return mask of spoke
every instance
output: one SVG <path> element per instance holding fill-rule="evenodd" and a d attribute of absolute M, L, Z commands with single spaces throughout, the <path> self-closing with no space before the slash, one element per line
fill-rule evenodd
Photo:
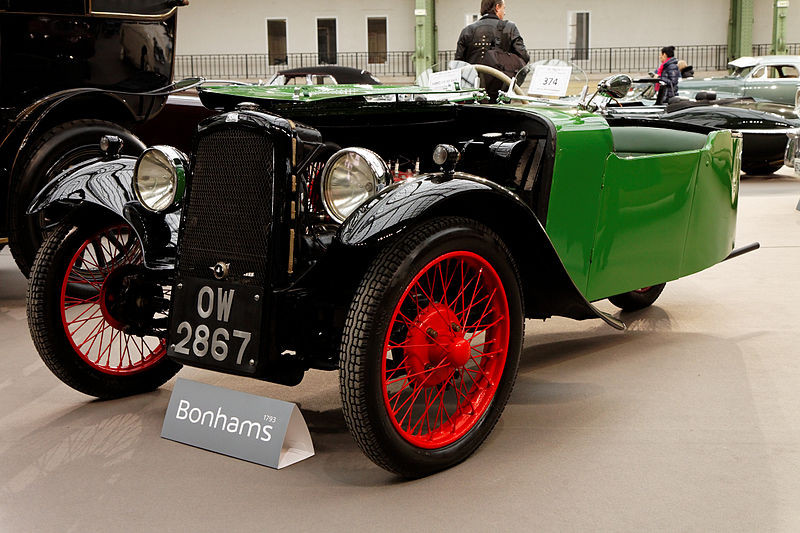
<path fill-rule="evenodd" d="M 101 329 L 99 334 L 100 336 L 100 343 L 98 349 L 98 356 L 96 360 L 95 359 L 95 364 L 99 366 L 100 361 L 104 352 L 103 345 L 103 341 L 105 334 L 105 330 L 111 326 L 104 321 Z M 91 350 L 97 337 L 95 334 L 95 338 L 90 345 L 88 354 Z"/>
<path fill-rule="evenodd" d="M 425 381 L 429 379 L 432 374 L 428 374 L 419 384 L 415 384 L 412 395 L 403 402 L 396 411 L 397 414 L 411 399 L 411 403 L 409 409 L 406 413 L 407 416 L 413 404 L 420 393 L 424 388 Z M 445 360 L 431 370 L 442 368 L 446 365 Z M 399 423 L 402 427 L 402 422 L 405 418 L 405 414 L 402 419 Z"/>
<path fill-rule="evenodd" d="M 76 348 L 80 351 L 88 356 L 94 343 L 97 336 L 106 326 L 105 320 L 101 319 L 89 333 L 84 339 L 82 343 Z M 91 340 L 91 342 L 88 349 L 84 353 L 82 349 L 85 344 Z"/>
<path fill-rule="evenodd" d="M 442 281 L 444 288 L 445 302 L 448 307 L 452 307 L 447 301 L 446 296 L 449 291 L 450 286 L 453 281 L 456 273 L 454 269 L 447 280 L 442 279 Z M 455 303 L 458 298 L 457 294 L 453 301 Z M 449 267 L 447 270 L 448 274 L 450 272 Z M 448 259 L 448 265 L 451 263 Z"/>
<path fill-rule="evenodd" d="M 64 309 L 66 310 L 80 305 L 93 304 L 97 304 L 96 300 L 99 300 L 100 294 L 99 291 L 96 295 L 88 299 L 80 299 L 70 296 L 66 296 L 64 300 Z"/>
<path fill-rule="evenodd" d="M 425 395 L 425 404 L 424 408 L 425 418 L 424 418 L 427 422 L 428 418 L 428 414 L 430 409 L 433 405 L 441 393 L 442 396 L 445 389 L 443 385 L 431 399 L 429 394 L 430 388 L 426 388 Z M 423 420 L 422 416 L 416 425 L 415 423 L 414 430 Z M 429 434 L 430 432 L 430 426 L 428 422 Z M 411 433 L 413 434 L 413 430 Z"/>
<path fill-rule="evenodd" d="M 427 344 L 407 344 L 391 345 L 387 347 L 387 350 L 397 349 L 416 348 L 422 348 L 434 346 L 436 345 L 432 342 Z"/>
<path fill-rule="evenodd" d="M 104 321 L 101 310 L 100 311 L 99 306 L 92 315 L 85 319 L 76 318 L 75 320 L 71 321 L 66 324 L 69 335 L 74 337 L 77 332 L 81 330 L 86 323 L 91 320 L 100 320 Z M 69 331 L 69 326 L 80 322 L 82 323 L 72 331 Z M 85 312 L 80 315 L 81 317 Z M 96 314 L 99 312 L 101 314 Z"/>
<path fill-rule="evenodd" d="M 81 326 L 72 331 L 71 336 L 78 332 L 85 323 L 89 321 L 96 320 L 102 318 L 102 313 L 98 314 L 94 314 L 86 318 L 78 319 L 68 322 L 68 326 L 81 323 Z"/>
<path fill-rule="evenodd" d="M 477 362 L 471 357 L 471 359 L 475 362 L 477 366 L 476 367 L 479 373 L 486 379 L 489 384 L 489 386 L 493 386 L 494 384 L 491 378 Z M 467 370 L 470 371 L 472 371 L 472 369 Z"/>
<path fill-rule="evenodd" d="M 482 312 L 479 318 L 474 325 L 467 326 L 465 325 L 465 329 L 477 328 L 482 321 L 492 310 L 491 305 L 495 296 L 497 292 L 496 287 L 486 299 L 486 303 Z"/>
<path fill-rule="evenodd" d="M 100 282 L 95 281 L 87 279 L 82 273 L 74 269 L 70 272 L 70 276 L 75 275 L 82 279 L 85 283 L 97 288 L 98 292 L 102 287 L 102 281 Z M 77 283 L 80 284 L 80 282 L 73 281 L 73 283 Z"/>
<path fill-rule="evenodd" d="M 493 322 L 487 325 L 482 330 L 478 331 L 466 340 L 470 341 L 482 333 L 486 332 L 487 331 L 494 326 L 501 322 L 505 320 L 505 317 L 501 316 Z"/>
<path fill-rule="evenodd" d="M 81 257 L 83 264 L 95 267 L 99 272 L 104 270 L 100 263 L 103 258 L 101 245 L 95 240 L 93 240 L 87 244 Z M 89 259 L 90 257 L 95 260 L 92 263 Z"/>
<path fill-rule="evenodd" d="M 482 274 L 482 268 L 478 270 L 478 274 L 475 281 L 475 285 L 469 306 L 464 310 L 465 316 L 463 317 L 462 328 L 463 330 L 466 326 L 466 321 L 468 317 L 468 310 L 471 310 L 479 289 L 479 284 L 478 282 Z"/>
<path fill-rule="evenodd" d="M 432 306 L 434 301 L 432 297 L 425 292 L 418 280 L 416 284 L 426 297 L 429 301 Z M 434 309 L 441 319 L 447 324 L 447 318 L 441 314 L 441 312 L 437 306 L 433 306 Z M 443 303 L 441 302 L 434 302 L 436 303 Z M 431 295 L 433 292 L 431 289 Z"/>
<path fill-rule="evenodd" d="M 445 360 L 435 367 L 430 368 L 422 371 L 411 374 L 408 374 L 400 378 L 394 379 L 396 380 L 386 381 L 386 385 L 389 385 L 401 380 L 423 375 L 427 373 L 432 373 L 437 370 L 447 365 L 446 360 Z"/>
<path fill-rule="evenodd" d="M 103 349 L 101 356 L 107 353 L 107 360 L 106 367 L 111 369 L 111 359 L 112 349 L 114 345 L 114 342 L 118 334 L 120 333 L 119 330 L 112 329 L 110 337 L 111 337 L 106 348 Z M 119 363 L 116 367 L 119 368 Z"/>
<path fill-rule="evenodd" d="M 127 356 L 128 362 L 128 366 L 130 367 L 134 366 L 134 365 L 131 359 L 129 348 L 130 337 L 132 337 L 128 334 L 124 334 L 124 342 L 123 357 Z"/>
<path fill-rule="evenodd" d="M 476 410 L 474 405 L 472 401 L 468 396 L 468 391 L 464 390 L 463 391 L 458 387 L 453 386 L 453 389 L 457 397 L 461 397 L 469 403 L 471 411 L 469 414 L 471 416 L 475 414 Z M 456 401 L 459 408 L 463 405 L 460 401 Z M 463 377 L 461 380 L 461 384 L 463 387 L 464 383 Z"/>
<path fill-rule="evenodd" d="M 476 358 L 489 358 L 493 357 L 502 353 L 502 350 L 497 350 L 489 352 L 479 353 L 475 355 L 470 354 L 470 359 L 471 359 L 477 363 Z"/>

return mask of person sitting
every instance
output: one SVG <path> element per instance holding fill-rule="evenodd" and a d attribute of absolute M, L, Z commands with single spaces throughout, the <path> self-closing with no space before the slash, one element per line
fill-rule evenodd
<path fill-rule="evenodd" d="M 677 65 L 681 75 L 681 78 L 690 78 L 694 77 L 693 66 L 687 64 L 686 60 L 678 60 Z"/>

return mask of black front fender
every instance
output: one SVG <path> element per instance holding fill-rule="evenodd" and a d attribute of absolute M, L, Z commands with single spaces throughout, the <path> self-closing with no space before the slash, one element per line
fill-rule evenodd
<path fill-rule="evenodd" d="M 517 195 L 493 182 L 469 174 L 457 173 L 450 177 L 436 174 L 392 185 L 358 208 L 340 227 L 336 239 L 345 257 L 348 249 L 380 247 L 382 242 L 399 236 L 410 226 L 430 218 L 442 216 L 459 216 L 474 219 L 495 231 L 509 248 L 520 270 L 526 305 L 526 316 L 533 318 L 545 318 L 556 314 L 576 319 L 601 318 L 614 327 L 620 329 L 625 328 L 622 322 L 600 311 L 587 301 L 568 274 L 545 230 L 533 211 Z"/>
<path fill-rule="evenodd" d="M 52 222 L 71 217 L 112 215 L 125 220 L 133 229 L 142 245 L 145 267 L 157 270 L 174 268 L 181 210 L 177 209 L 164 213 L 152 213 L 143 208 L 134 195 L 131 182 L 136 158 L 122 156 L 113 159 L 91 160 L 60 175 L 43 188 L 33 201 L 28 210 L 29 215 L 43 211 Z"/>

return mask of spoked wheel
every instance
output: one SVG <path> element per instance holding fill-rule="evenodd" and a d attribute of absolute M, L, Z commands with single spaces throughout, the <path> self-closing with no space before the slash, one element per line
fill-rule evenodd
<path fill-rule="evenodd" d="M 469 456 L 487 436 L 502 413 L 516 377 L 523 332 L 523 314 L 517 270 L 507 249 L 496 235 L 487 228 L 467 219 L 446 218 L 424 223 L 387 249 L 375 260 L 356 295 L 347 320 L 340 358 L 340 383 L 346 422 L 361 449 L 378 465 L 406 477 L 419 477 L 454 465 Z"/>
<path fill-rule="evenodd" d="M 608 300 L 623 311 L 633 311 L 645 308 L 653 304 L 661 294 L 666 284 L 662 283 L 656 285 L 645 287 L 632 291 L 609 297 Z"/>
<path fill-rule="evenodd" d="M 165 323 L 171 289 L 153 279 L 148 280 L 146 271 L 142 267 L 142 250 L 129 225 L 116 223 L 80 225 L 62 224 L 48 237 L 38 254 L 32 270 L 28 291 L 28 319 L 34 342 L 44 362 L 64 382 L 79 391 L 102 398 L 125 396 L 157 388 L 175 374 L 181 366 L 166 358 L 165 344 L 157 328 Z"/>

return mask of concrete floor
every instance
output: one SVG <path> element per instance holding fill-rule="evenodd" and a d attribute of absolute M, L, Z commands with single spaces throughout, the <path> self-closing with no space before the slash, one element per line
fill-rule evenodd
<path fill-rule="evenodd" d="M 278 471 L 159 438 L 172 381 L 154 393 L 100 403 L 68 388 L 47 371 L 31 344 L 25 316 L 25 283 L 6 250 L 0 253 L 0 342 L 4 369 L 0 375 L 0 532 L 165 531 L 336 531 L 365 530 L 398 531 L 800 531 L 800 350 L 797 345 L 800 304 L 800 180 L 784 167 L 777 176 L 742 179 L 737 244 L 760 240 L 762 249 L 670 284 L 653 308 L 623 316 L 629 330 L 620 333 L 598 321 L 577 322 L 564 319 L 528 323 L 520 375 L 510 402 L 497 428 L 477 453 L 461 465 L 423 480 L 402 482 L 372 464 L 360 453 L 343 424 L 336 373 L 311 372 L 299 387 L 289 388 L 188 368 L 179 372 L 181 377 L 299 403 L 317 448 L 315 457 Z"/>

